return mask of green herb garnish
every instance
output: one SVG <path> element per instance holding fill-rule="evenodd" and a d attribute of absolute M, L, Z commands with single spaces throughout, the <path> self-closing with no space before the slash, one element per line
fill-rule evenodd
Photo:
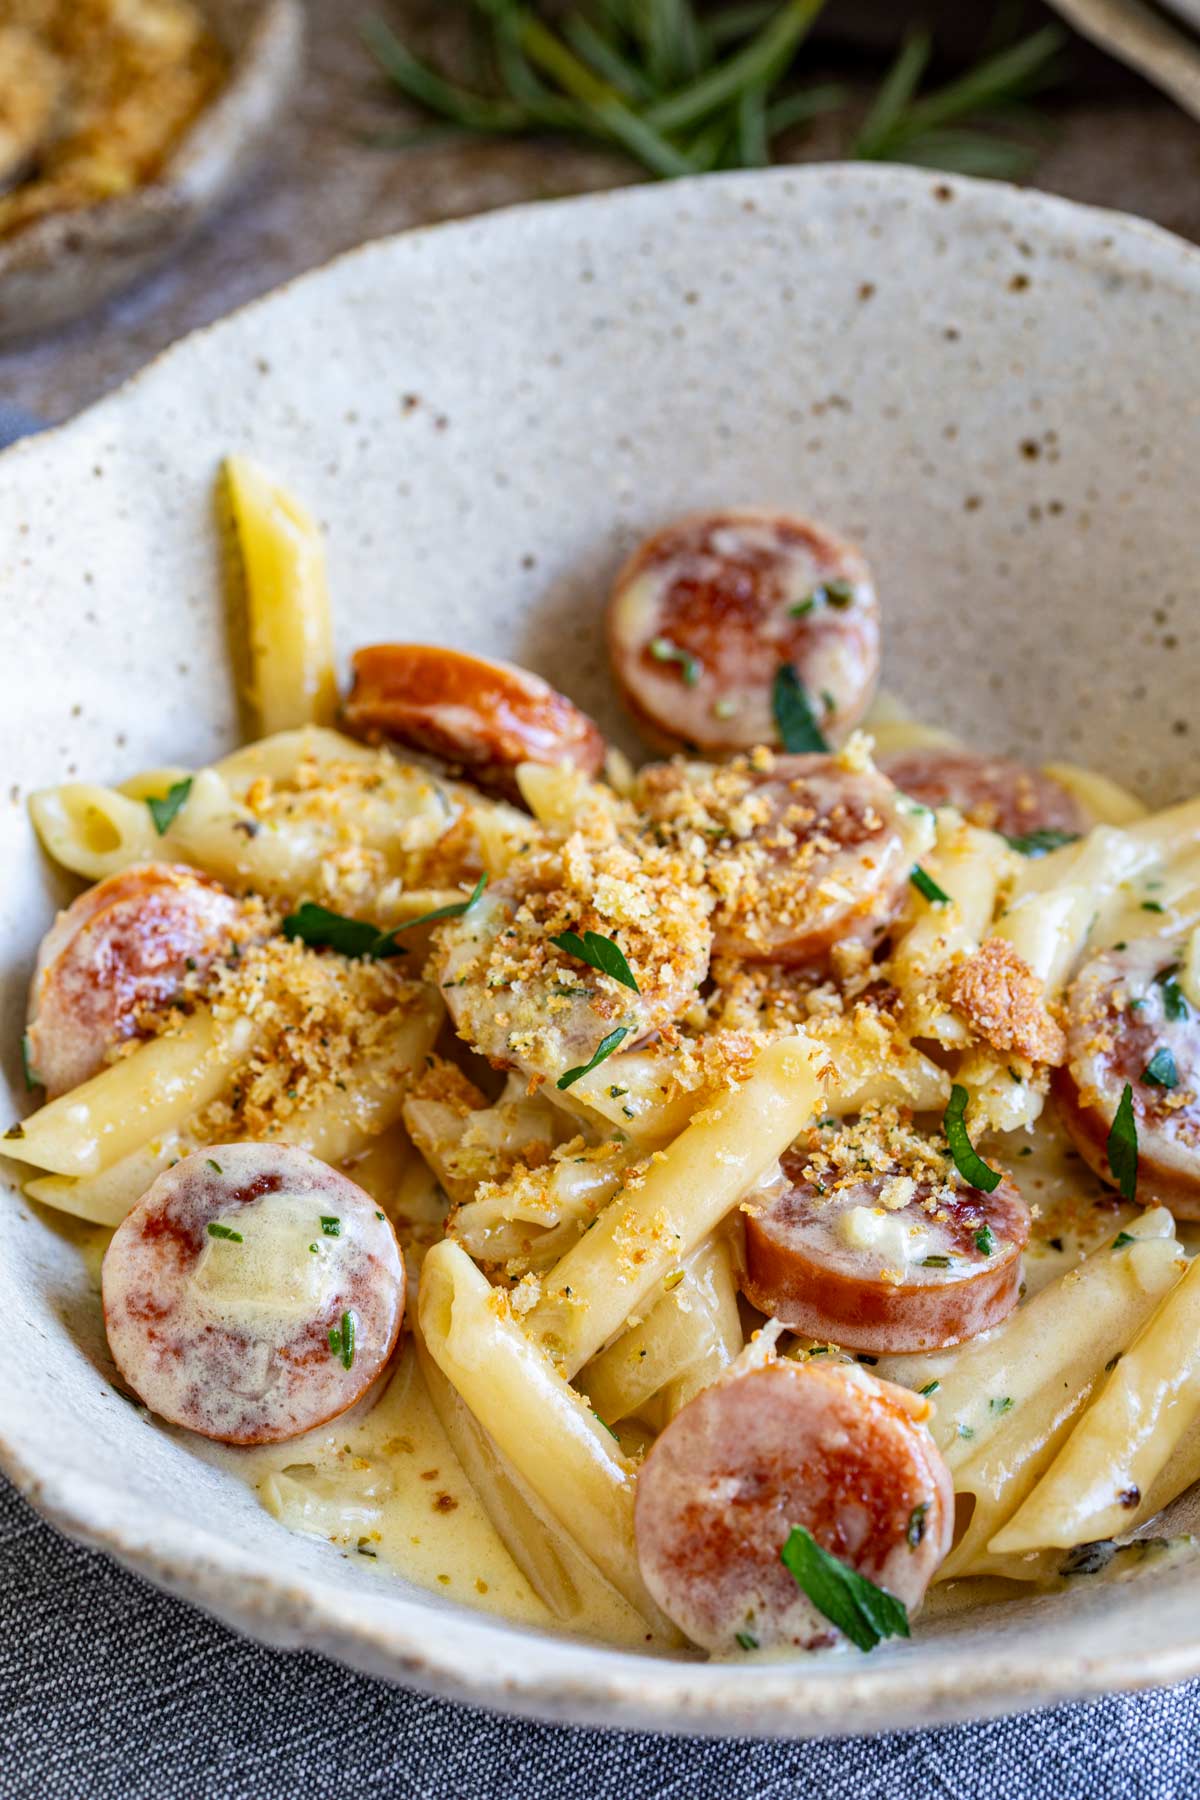
<path fill-rule="evenodd" d="M 1163 914 L 1165 910 L 1162 904 L 1156 900 L 1146 900 L 1141 903 L 1141 909 L 1150 913 Z"/>
<path fill-rule="evenodd" d="M 557 1079 L 556 1086 L 559 1090 L 567 1089 L 584 1076 L 591 1072 L 612 1054 L 628 1034 L 628 1027 L 618 1027 L 603 1038 L 590 1059 L 586 1064 L 570 1069 Z"/>
<path fill-rule="evenodd" d="M 653 638 L 649 645 L 649 652 L 652 658 L 658 662 L 678 664 L 684 683 L 690 687 L 698 684 L 702 671 L 702 665 L 699 659 L 662 636 Z"/>
<path fill-rule="evenodd" d="M 356 1550 L 359 1555 L 375 1559 L 377 1558 L 377 1551 L 368 1538 L 359 1536 L 356 1546 Z"/>
<path fill-rule="evenodd" d="M 1168 1046 L 1158 1046 L 1142 1073 L 1141 1080 L 1143 1084 L 1154 1085 L 1170 1090 L 1177 1087 L 1179 1078 L 1175 1057 Z"/>
<path fill-rule="evenodd" d="M 206 1158 L 207 1166 L 219 1175 L 223 1175 L 223 1171 L 220 1165 L 212 1158 Z"/>
<path fill-rule="evenodd" d="M 237 1243 L 242 1243 L 244 1239 L 242 1234 L 225 1225 L 215 1221 L 210 1221 L 207 1226 L 207 1232 L 210 1237 Z"/>
<path fill-rule="evenodd" d="M 623 952 L 614 940 L 588 929 L 581 936 L 571 931 L 551 938 L 550 942 L 570 956 L 609 976 L 636 993 L 640 991 Z"/>
<path fill-rule="evenodd" d="M 738 1631 L 735 1635 L 735 1641 L 742 1650 L 747 1651 L 756 1650 L 759 1646 L 759 1641 L 750 1632 Z"/>
<path fill-rule="evenodd" d="M 1177 1023 L 1190 1015 L 1187 1001 L 1177 979 L 1178 965 L 1173 965 L 1155 978 L 1155 983 L 1161 988 L 1166 1020 Z"/>
<path fill-rule="evenodd" d="M 341 1224 L 340 1217 L 321 1215 L 320 1220 L 322 1234 L 328 1237 L 338 1237 L 341 1233 Z"/>
<path fill-rule="evenodd" d="M 146 803 L 150 812 L 158 835 L 163 836 L 187 800 L 193 784 L 193 778 L 189 776 L 171 786 L 164 797 L 148 797 Z"/>
<path fill-rule="evenodd" d="M 805 1526 L 793 1526 L 780 1554 L 782 1562 L 819 1612 L 863 1651 L 870 1651 L 885 1637 L 910 1635 L 907 1611 L 903 1603 L 820 1547 Z"/>
<path fill-rule="evenodd" d="M 969 1098 L 967 1088 L 954 1084 L 943 1119 L 943 1125 L 952 1157 L 959 1172 L 970 1185 L 985 1192 L 991 1192 L 998 1186 L 1002 1178 L 1000 1173 L 992 1169 L 979 1157 L 970 1140 L 965 1123 L 965 1113 Z"/>
<path fill-rule="evenodd" d="M 993 1397 L 989 1400 L 989 1412 L 995 1416 L 1003 1415 L 1013 1408 L 1015 1401 L 1009 1396 Z"/>
<path fill-rule="evenodd" d="M 43 1084 L 32 1063 L 30 1039 L 27 1031 L 21 1036 L 21 1054 L 24 1082 L 27 1091 L 35 1089 Z"/>
<path fill-rule="evenodd" d="M 916 1549 L 922 1541 L 925 1533 L 925 1520 L 931 1502 L 924 1501 L 917 1504 L 911 1511 L 906 1532 L 906 1540 L 910 1549 Z"/>
<path fill-rule="evenodd" d="M 836 579 L 818 584 L 805 599 L 789 607 L 789 615 L 797 618 L 807 616 L 819 607 L 828 606 L 841 611 L 853 604 L 855 592 L 852 583 Z"/>
<path fill-rule="evenodd" d="M 1007 844 L 1014 850 L 1031 859 L 1040 857 L 1068 844 L 1079 841 L 1080 834 L 1051 828 L 1042 828 L 1020 835 L 1005 835 Z"/>
<path fill-rule="evenodd" d="M 784 750 L 789 753 L 828 752 L 829 744 L 818 727 L 806 692 L 791 663 L 783 663 L 777 668 L 772 691 L 772 705 L 774 721 Z"/>
<path fill-rule="evenodd" d="M 1122 1229 L 1114 1239 L 1111 1246 L 1114 1250 L 1123 1248 L 1132 1243 L 1136 1242 L 1134 1235 Z"/>
<path fill-rule="evenodd" d="M 347 1311 L 342 1314 L 339 1326 L 330 1329 L 328 1336 L 329 1347 L 332 1353 L 341 1360 L 344 1368 L 348 1371 L 352 1368 L 355 1354 L 355 1320 L 352 1312 Z"/>
<path fill-rule="evenodd" d="M 920 1266 L 930 1268 L 949 1268 L 951 1264 L 951 1257 L 944 1255 L 931 1255 L 923 1258 Z"/>
<path fill-rule="evenodd" d="M 1138 1147 L 1137 1130 L 1133 1107 L 1133 1086 L 1126 1082 L 1107 1140 L 1106 1148 L 1108 1167 L 1117 1183 L 1119 1191 L 1126 1200 L 1133 1201 L 1136 1195 L 1138 1160 Z"/>
<path fill-rule="evenodd" d="M 960 1422 L 956 1428 L 958 1437 L 964 1441 L 968 1441 L 973 1439 L 975 1435 L 975 1429 Z"/>
<path fill-rule="evenodd" d="M 939 1379 L 935 1378 L 918 1390 L 920 1395 L 926 1397 L 931 1395 L 940 1389 L 941 1384 Z"/>
<path fill-rule="evenodd" d="M 996 1246 L 995 1239 L 989 1224 L 985 1223 L 974 1235 L 974 1241 L 975 1247 L 980 1254 L 986 1257 L 990 1257 L 994 1254 Z"/>
<path fill-rule="evenodd" d="M 488 882 L 488 875 L 483 874 L 468 898 L 433 910 L 385 931 L 362 921 L 351 919 L 311 902 L 304 902 L 296 913 L 284 918 L 281 930 L 288 939 L 297 938 L 313 947 L 330 948 L 350 958 L 384 959 L 407 954 L 407 949 L 394 941 L 400 934 L 421 925 L 463 916 L 478 901 Z"/>
<path fill-rule="evenodd" d="M 918 863 L 912 867 L 909 878 L 910 882 L 925 899 L 932 904 L 940 905 L 949 904 L 952 899 Z"/>

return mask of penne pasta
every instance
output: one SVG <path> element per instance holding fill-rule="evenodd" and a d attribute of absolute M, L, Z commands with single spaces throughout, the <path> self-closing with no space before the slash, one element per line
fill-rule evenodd
<path fill-rule="evenodd" d="M 332 627 L 322 538 L 314 520 L 274 478 L 253 461 L 239 454 L 226 459 L 224 470 L 244 582 L 251 670 L 251 700 L 261 731 L 270 733 L 310 723 L 327 724 L 337 711 L 337 695 L 333 661 Z"/>
<path fill-rule="evenodd" d="M 549 1350 L 570 1376 L 603 1347 L 658 1286 L 758 1181 L 814 1113 L 821 1100 L 820 1052 L 799 1034 L 767 1047 L 757 1058 L 748 1081 L 708 1104 L 666 1150 L 655 1153 L 640 1185 L 618 1195 L 598 1217 L 595 1224 L 546 1276 L 542 1298 L 526 1322 L 531 1335 Z"/>
<path fill-rule="evenodd" d="M 418 1303 L 420 1328 L 427 1351 L 503 1455 L 580 1550 L 653 1628 L 669 1640 L 675 1635 L 643 1586 L 633 1540 L 633 1472 L 613 1436 L 518 1324 L 504 1295 L 492 1289 L 464 1251 L 448 1239 L 430 1249 L 423 1265 Z"/>
<path fill-rule="evenodd" d="M 162 856 L 162 847 L 150 813 L 144 802 L 107 787 L 86 783 L 69 783 L 31 793 L 29 804 L 30 817 L 44 849 L 58 864 L 96 882 L 126 867 Z"/>

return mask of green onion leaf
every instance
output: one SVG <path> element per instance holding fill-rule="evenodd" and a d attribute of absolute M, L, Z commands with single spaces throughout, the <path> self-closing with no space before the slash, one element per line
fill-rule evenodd
<path fill-rule="evenodd" d="M 1012 849 L 1027 857 L 1035 859 L 1061 847 L 1079 840 L 1080 834 L 1049 828 L 1042 828 L 1017 836 L 1005 834 L 1006 841 Z"/>
<path fill-rule="evenodd" d="M 941 1384 L 939 1379 L 935 1378 L 918 1390 L 920 1395 L 926 1397 L 931 1395 L 940 1389 Z"/>
<path fill-rule="evenodd" d="M 925 1533 L 925 1520 L 930 1504 L 929 1500 L 918 1503 L 911 1511 L 906 1532 L 906 1540 L 910 1549 L 916 1549 L 922 1541 Z"/>
<path fill-rule="evenodd" d="M 1133 1108 L 1133 1086 L 1126 1082 L 1108 1137 L 1106 1149 L 1108 1166 L 1123 1197 L 1130 1202 L 1136 1198 L 1138 1155 L 1137 1129 Z"/>
<path fill-rule="evenodd" d="M 171 786 L 164 797 L 149 797 L 146 802 L 152 817 L 158 836 L 164 835 L 189 796 L 193 783 L 190 776 Z"/>
<path fill-rule="evenodd" d="M 949 904 L 952 897 L 943 890 L 918 863 L 912 867 L 909 878 L 911 883 L 930 904 L 942 905 Z"/>
<path fill-rule="evenodd" d="M 750 1632 L 738 1631 L 735 1635 L 735 1640 L 740 1648 L 746 1651 L 750 1651 L 759 1648 L 759 1642 Z"/>
<path fill-rule="evenodd" d="M 572 957 L 609 976 L 636 993 L 640 991 L 623 952 L 615 941 L 588 929 L 582 936 L 572 932 L 566 932 L 549 940 Z"/>
<path fill-rule="evenodd" d="M 341 1233 L 341 1222 L 338 1216 L 323 1216 L 319 1217 L 323 1235 L 330 1237 L 338 1237 Z"/>
<path fill-rule="evenodd" d="M 207 1226 L 207 1232 L 210 1237 L 237 1243 L 242 1243 L 244 1239 L 242 1234 L 225 1225 L 215 1221 L 210 1221 Z"/>
<path fill-rule="evenodd" d="M 584 1076 L 590 1073 L 613 1053 L 627 1035 L 629 1027 L 618 1027 L 603 1038 L 587 1064 L 570 1069 L 557 1079 L 556 1086 L 559 1090 L 567 1089 Z"/>
<path fill-rule="evenodd" d="M 884 1637 L 910 1635 L 907 1611 L 903 1603 L 820 1547 L 805 1526 L 794 1526 L 780 1554 L 783 1564 L 817 1609 L 863 1651 L 871 1651 Z"/>
<path fill-rule="evenodd" d="M 828 752 L 829 744 L 818 727 L 806 692 L 791 663 L 779 664 L 773 683 L 772 702 L 774 720 L 784 750 L 789 753 Z"/>
<path fill-rule="evenodd" d="M 1167 1090 L 1177 1088 L 1179 1079 L 1175 1057 L 1168 1046 L 1158 1046 L 1140 1077 L 1143 1084 L 1159 1086 Z"/>
<path fill-rule="evenodd" d="M 674 663 L 679 665 L 684 683 L 688 686 L 698 685 L 703 666 L 697 657 L 672 643 L 667 637 L 654 637 L 649 646 L 649 652 L 654 660 L 666 663 Z"/>
<path fill-rule="evenodd" d="M 970 1185 L 985 1192 L 992 1192 L 999 1184 L 1002 1178 L 1000 1173 L 990 1168 L 979 1156 L 971 1143 L 965 1123 L 965 1113 L 969 1098 L 968 1091 L 955 1083 L 943 1119 L 943 1126 L 957 1170 Z"/>
<path fill-rule="evenodd" d="M 347 1372 L 352 1368 L 355 1355 L 355 1319 L 352 1312 L 346 1311 L 342 1315 L 338 1326 L 331 1328 L 328 1333 L 328 1342 L 332 1354 L 340 1359 Z"/>

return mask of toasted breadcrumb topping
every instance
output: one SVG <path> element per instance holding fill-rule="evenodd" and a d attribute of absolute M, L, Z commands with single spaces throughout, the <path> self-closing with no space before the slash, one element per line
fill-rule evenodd
<path fill-rule="evenodd" d="M 804 1155 L 799 1177 L 814 1188 L 821 1202 L 830 1203 L 862 1188 L 865 1182 L 881 1180 L 874 1203 L 886 1211 L 900 1211 L 917 1202 L 931 1217 L 938 1217 L 948 1198 L 967 1189 L 951 1158 L 945 1139 L 916 1128 L 908 1111 L 892 1106 L 867 1108 L 850 1124 L 813 1126 L 797 1141 L 792 1155 Z"/>
<path fill-rule="evenodd" d="M 1066 1059 L 1066 1039 L 1062 1029 L 1047 1009 L 1041 982 L 1011 943 L 995 937 L 987 939 L 976 951 L 955 961 L 946 974 L 946 997 L 950 1005 L 967 1019 L 977 1035 L 1000 1051 L 1014 1051 L 1031 1062 L 1057 1066 Z"/>

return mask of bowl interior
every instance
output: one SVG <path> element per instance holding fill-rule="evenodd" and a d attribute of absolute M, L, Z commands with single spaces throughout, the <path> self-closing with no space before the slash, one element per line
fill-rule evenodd
<path fill-rule="evenodd" d="M 340 651 L 389 635 L 445 642 L 524 661 L 576 697 L 631 748 L 608 684 L 600 634 L 605 583 L 638 536 L 684 509 L 719 503 L 774 503 L 819 516 L 861 543 L 875 565 L 887 623 L 887 682 L 909 704 L 985 747 L 1091 763 L 1160 801 L 1191 788 L 1194 672 L 1185 628 L 1199 543 L 1200 370 L 1193 353 L 1200 255 L 1152 228 L 1009 189 L 903 171 L 834 167 L 707 180 L 495 215 L 370 246 L 190 340 L 72 425 L 7 453 L 0 493 L 0 671 L 6 799 L 0 814 L 0 1035 L 14 1111 L 24 1109 L 17 1047 L 32 953 L 63 888 L 35 847 L 23 809 L 29 788 L 72 777 L 110 779 L 159 762 L 196 763 L 232 745 L 238 733 L 211 496 L 217 459 L 234 448 L 254 453 L 294 487 L 327 528 Z M 910 1724 L 1179 1675 L 1200 1666 L 1200 1570 L 1001 1606 L 947 1620 L 898 1649 L 759 1672 L 642 1658 L 510 1627 L 352 1565 L 327 1545 L 291 1536 L 181 1440 L 148 1425 L 109 1390 L 97 1297 L 78 1251 L 15 1191 L 0 1200 L 0 1313 L 22 1354 L 0 1392 L 0 1459 L 57 1521 L 248 1630 L 451 1693 L 555 1716 L 692 1729 L 797 1732 Z"/>

